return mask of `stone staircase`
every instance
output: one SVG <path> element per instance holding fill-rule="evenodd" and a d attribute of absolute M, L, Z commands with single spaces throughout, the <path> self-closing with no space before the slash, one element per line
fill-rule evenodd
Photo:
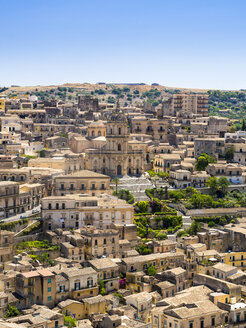
<path fill-rule="evenodd" d="M 145 193 L 145 189 L 150 189 L 154 187 L 152 183 L 146 178 L 144 176 L 138 177 L 123 176 L 125 177 L 121 178 L 120 177 L 120 182 L 118 186 L 118 190 L 124 190 L 122 189 L 128 190 L 134 195 L 135 201 L 143 201 L 148 200 L 148 198 Z M 115 185 L 111 185 L 114 189 L 115 191 Z"/>

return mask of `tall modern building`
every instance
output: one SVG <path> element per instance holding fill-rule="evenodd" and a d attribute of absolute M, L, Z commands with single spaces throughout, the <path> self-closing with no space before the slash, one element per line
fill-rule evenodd
<path fill-rule="evenodd" d="M 207 116 L 208 114 L 208 95 L 202 94 L 173 94 L 163 105 L 163 116 L 170 116 L 174 117 L 179 116 L 183 116 L 186 114 L 199 114 L 203 116 Z"/>

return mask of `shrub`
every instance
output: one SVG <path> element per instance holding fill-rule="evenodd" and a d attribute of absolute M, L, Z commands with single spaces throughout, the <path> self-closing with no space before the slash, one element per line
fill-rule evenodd
<path fill-rule="evenodd" d="M 153 265 L 152 263 L 148 268 L 147 272 L 149 276 L 155 276 L 156 274 L 156 270 L 154 266 Z"/>
<path fill-rule="evenodd" d="M 159 240 L 163 240 L 167 239 L 167 235 L 165 233 L 159 232 L 156 234 L 156 238 Z"/>
<path fill-rule="evenodd" d="M 137 207 L 141 213 L 145 213 L 148 212 L 149 206 L 149 202 L 147 201 L 138 201 L 140 202 L 135 203 L 135 208 L 137 205 Z"/>
<path fill-rule="evenodd" d="M 75 327 L 77 326 L 77 322 L 75 318 L 73 318 L 70 316 L 64 316 L 64 325 L 70 327 Z"/>
<path fill-rule="evenodd" d="M 152 253 L 151 249 L 150 249 L 146 246 L 148 245 L 142 244 L 140 246 L 136 248 L 136 249 L 140 255 L 145 255 L 150 254 Z"/>
<path fill-rule="evenodd" d="M 178 237 L 187 236 L 189 235 L 185 232 L 187 231 L 182 230 L 180 231 L 178 231 L 177 236 Z"/>
<path fill-rule="evenodd" d="M 147 174 L 148 173 L 150 177 L 154 177 L 158 174 L 154 171 L 152 170 L 147 170 Z"/>
<path fill-rule="evenodd" d="M 9 304 L 8 303 L 7 309 L 4 315 L 5 318 L 14 317 L 20 315 L 20 313 L 18 309 L 14 306 L 12 306 Z"/>
<path fill-rule="evenodd" d="M 122 294 L 118 292 L 115 292 L 113 295 L 117 297 L 119 299 L 119 303 L 123 305 L 125 304 L 125 302 L 124 298 Z"/>
<path fill-rule="evenodd" d="M 117 196 L 119 198 L 127 201 L 127 203 L 132 204 L 134 203 L 134 197 L 132 193 L 128 190 L 119 190 L 118 192 L 114 191 L 113 195 Z"/>

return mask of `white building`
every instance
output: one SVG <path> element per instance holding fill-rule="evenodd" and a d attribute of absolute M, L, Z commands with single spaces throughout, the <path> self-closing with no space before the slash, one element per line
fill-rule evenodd
<path fill-rule="evenodd" d="M 51 196 L 42 199 L 42 217 L 44 221 L 44 229 L 52 230 L 56 228 L 73 228 L 77 229 L 86 225 L 92 225 L 96 227 L 106 229 L 110 228 L 111 224 L 132 224 L 133 222 L 134 213 L 133 206 L 129 204 L 125 201 L 109 195 L 107 194 L 102 194 L 98 196 L 89 196 L 85 194 L 71 194 L 73 195 L 57 196 Z"/>

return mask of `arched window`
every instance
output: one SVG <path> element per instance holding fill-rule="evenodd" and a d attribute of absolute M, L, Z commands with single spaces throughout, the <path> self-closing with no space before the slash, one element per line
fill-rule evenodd
<path fill-rule="evenodd" d="M 92 287 L 93 287 L 93 278 L 92 277 L 88 277 L 87 280 L 87 288 Z"/>

